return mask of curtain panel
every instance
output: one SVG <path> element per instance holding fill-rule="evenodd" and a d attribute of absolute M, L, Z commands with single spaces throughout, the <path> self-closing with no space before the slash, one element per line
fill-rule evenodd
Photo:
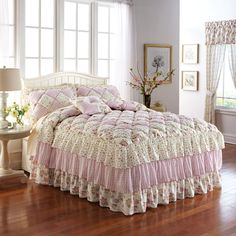
<path fill-rule="evenodd" d="M 119 90 L 121 94 L 121 97 L 128 100 L 132 99 L 132 95 L 131 88 L 127 83 L 130 79 L 130 75 L 129 73 L 130 69 L 134 64 L 134 57 L 136 49 L 135 47 L 136 43 L 136 35 L 134 23 L 134 14 L 132 6 L 125 4 L 117 3 L 114 4 L 115 10 L 112 14 L 117 14 L 116 18 L 118 19 L 116 26 L 115 32 L 116 38 L 116 47 L 113 52 L 116 58 L 113 62 L 113 72 L 110 76 L 110 83 L 116 86 Z"/>
<path fill-rule="evenodd" d="M 217 89 L 220 78 L 221 72 L 224 64 L 225 56 L 226 45 L 222 44 L 224 45 L 213 45 L 207 46 L 206 66 L 207 88 L 207 92 L 205 102 L 205 120 L 213 124 L 215 123 L 215 113 L 216 93 Z"/>
<path fill-rule="evenodd" d="M 235 89 L 236 87 L 236 44 L 229 44 L 231 45 L 227 45 L 229 59 L 229 63 L 231 75 L 234 83 Z"/>
<path fill-rule="evenodd" d="M 228 21 L 207 22 L 205 25 L 206 47 L 207 54 L 206 57 L 206 85 L 207 89 L 205 103 L 205 113 L 204 117 L 206 121 L 215 124 L 215 111 L 216 97 L 216 93 L 222 70 L 225 60 L 225 53 L 227 48 L 229 52 L 229 61 L 231 74 L 234 81 L 236 87 L 236 58 L 235 60 L 236 53 L 235 49 L 236 43 L 236 20 L 230 20 Z"/>

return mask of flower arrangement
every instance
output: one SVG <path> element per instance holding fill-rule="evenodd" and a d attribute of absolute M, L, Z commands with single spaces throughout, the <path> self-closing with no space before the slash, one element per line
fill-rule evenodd
<path fill-rule="evenodd" d="M 140 92 L 143 96 L 144 100 L 144 104 L 149 108 L 150 108 L 151 99 L 151 95 L 154 90 L 172 75 L 173 75 L 174 70 L 172 70 L 164 75 L 161 69 L 164 65 L 164 61 L 162 56 L 157 56 L 153 58 L 152 66 L 155 67 L 155 72 L 151 73 L 148 73 L 143 76 L 141 74 L 138 68 L 136 73 L 131 67 L 130 72 L 130 74 L 132 78 L 132 81 L 127 83 L 131 86 L 131 87 L 140 91 Z M 162 77 L 162 79 L 158 78 Z"/>
<path fill-rule="evenodd" d="M 5 113 L 7 116 L 10 115 L 15 118 L 17 124 L 22 125 L 23 125 L 22 117 L 23 118 L 25 114 L 26 113 L 27 113 L 29 109 L 29 104 L 23 105 L 24 106 L 19 106 L 15 101 L 12 106 L 7 107 L 6 106 Z"/>

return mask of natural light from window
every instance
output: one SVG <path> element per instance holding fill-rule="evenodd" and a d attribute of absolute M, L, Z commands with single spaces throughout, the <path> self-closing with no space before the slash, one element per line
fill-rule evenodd
<path fill-rule="evenodd" d="M 105 77 L 116 77 L 117 59 L 120 55 L 119 47 L 121 43 L 119 39 L 120 33 L 120 15 L 117 5 L 109 2 L 98 2 L 79 0 L 63 0 L 58 6 L 56 0 L 24 0 L 22 3 L 24 15 L 24 19 L 20 24 L 20 28 L 24 29 L 17 37 L 22 37 L 20 45 L 16 45 L 16 29 L 14 16 L 15 4 L 16 0 L 9 0 L 9 44 L 10 53 L 9 66 L 13 67 L 19 64 L 23 76 L 28 79 L 45 75 L 58 71 L 69 71 L 95 75 Z M 20 48 L 18 56 L 16 58 L 16 48 Z"/>
<path fill-rule="evenodd" d="M 91 73 L 90 65 L 91 61 L 90 52 L 91 45 L 90 34 L 91 29 L 90 22 L 90 4 L 84 3 L 80 3 L 65 1 L 64 4 L 64 71 L 75 71 L 83 73 Z"/>
<path fill-rule="evenodd" d="M 44 75 L 54 72 L 54 0 L 25 0 L 25 77 L 28 78 Z"/>
<path fill-rule="evenodd" d="M 231 75 L 228 58 L 228 54 L 226 50 L 225 60 L 225 64 L 224 67 L 222 71 L 221 77 L 218 85 L 216 103 L 217 107 L 222 107 L 227 108 L 236 109 L 236 89 L 233 82 Z"/>

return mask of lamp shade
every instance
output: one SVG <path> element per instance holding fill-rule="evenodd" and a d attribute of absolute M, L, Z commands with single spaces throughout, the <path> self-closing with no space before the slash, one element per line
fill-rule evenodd
<path fill-rule="evenodd" d="M 12 91 L 21 90 L 21 89 L 20 70 L 15 68 L 1 68 L 0 71 L 0 91 Z"/>

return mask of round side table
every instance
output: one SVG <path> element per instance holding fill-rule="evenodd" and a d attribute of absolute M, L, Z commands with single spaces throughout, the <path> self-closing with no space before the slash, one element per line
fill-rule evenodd
<path fill-rule="evenodd" d="M 22 183 L 25 183 L 27 179 L 25 175 L 23 170 L 12 170 L 10 167 L 10 163 L 8 151 L 7 147 L 9 140 L 21 139 L 22 138 L 29 136 L 31 132 L 31 127 L 27 126 L 25 126 L 20 128 L 14 129 L 0 129 L 0 138 L 1 148 L 0 167 L 0 183 L 4 180 L 16 178 L 19 178 Z"/>

